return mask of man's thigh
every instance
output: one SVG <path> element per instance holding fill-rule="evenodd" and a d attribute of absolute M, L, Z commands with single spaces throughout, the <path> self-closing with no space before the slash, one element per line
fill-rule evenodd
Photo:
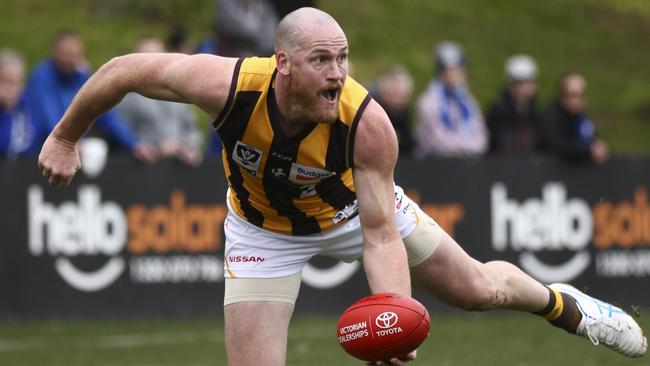
<path fill-rule="evenodd" d="M 286 362 L 286 353 L 288 326 L 293 310 L 293 304 L 284 302 L 266 301 L 244 301 L 226 305 L 224 309 L 226 346 L 229 366 L 256 366 L 260 365 L 279 366 L 284 366 Z"/>
<path fill-rule="evenodd" d="M 430 217 L 419 208 L 416 204 L 411 202 L 411 213 L 415 218 L 415 226 L 410 233 L 402 238 L 406 249 L 408 259 L 409 267 L 413 268 L 424 262 L 434 254 L 445 234 L 444 230 Z"/>

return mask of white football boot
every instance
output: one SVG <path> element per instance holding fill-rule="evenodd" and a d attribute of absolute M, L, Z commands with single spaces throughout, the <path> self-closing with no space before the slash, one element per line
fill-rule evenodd
<path fill-rule="evenodd" d="M 589 296 L 569 285 L 557 283 L 548 286 L 555 290 L 567 294 L 576 300 L 577 307 L 583 315 L 577 329 L 577 334 L 589 339 L 595 345 L 602 343 L 609 348 L 629 357 L 642 357 L 647 351 L 647 340 L 641 328 L 634 319 L 620 308 Z"/>

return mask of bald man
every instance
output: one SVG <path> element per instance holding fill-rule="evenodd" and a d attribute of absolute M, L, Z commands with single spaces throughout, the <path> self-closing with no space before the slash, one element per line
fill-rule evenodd
<path fill-rule="evenodd" d="M 620 309 L 595 300 L 567 285 L 542 285 L 511 264 L 503 262 L 480 263 L 467 255 L 462 248 L 393 184 L 393 171 L 397 156 L 397 139 L 385 112 L 356 81 L 347 76 L 348 46 L 345 34 L 331 16 L 314 8 L 302 8 L 286 16 L 277 27 L 274 57 L 235 59 L 208 55 L 136 54 L 115 58 L 101 68 L 83 88 L 44 145 L 38 163 L 51 185 L 68 185 L 79 167 L 77 141 L 94 119 L 119 101 L 128 92 L 137 92 L 148 97 L 196 104 L 214 117 L 214 126 L 223 141 L 223 162 L 228 181 L 225 262 L 225 333 L 229 366 L 285 364 L 288 325 L 299 289 L 302 268 L 313 255 L 322 254 L 350 261 L 362 259 L 370 290 L 411 296 L 411 282 L 446 303 L 469 310 L 504 308 L 535 312 L 560 327 L 602 343 L 628 356 L 641 356 L 648 346 L 637 323 Z M 377 360 L 377 364 L 401 365 L 415 358 L 415 351 L 401 359 Z M 612 310 L 602 316 L 599 312 L 604 304 Z"/>

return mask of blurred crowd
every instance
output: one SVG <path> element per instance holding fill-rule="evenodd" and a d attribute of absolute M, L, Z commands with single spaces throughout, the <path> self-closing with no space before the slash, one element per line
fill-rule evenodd
<path fill-rule="evenodd" d="M 450 40 L 434 45 L 432 56 L 433 77 L 419 96 L 414 96 L 414 81 L 407 68 L 397 64 L 367 86 L 373 96 L 385 109 L 394 125 L 399 141 L 400 155 L 417 158 L 440 157 L 475 157 L 487 154 L 502 155 L 554 154 L 571 161 L 605 162 L 608 158 L 608 146 L 598 136 L 586 110 L 587 79 L 576 71 L 559 76 L 554 98 L 541 107 L 537 97 L 538 65 L 531 56 L 522 54 L 509 56 L 504 62 L 502 91 L 495 91 L 494 100 L 482 109 L 469 89 L 466 58 L 461 45 Z M 28 73 L 23 59 L 16 50 L 0 49 L 0 157 L 9 158 L 24 155 L 36 155 L 46 137 L 61 117 L 77 92 L 93 72 L 86 60 L 82 35 L 72 30 L 61 30 L 52 37 L 49 55 Z M 98 119 L 89 135 L 106 144 L 106 151 L 126 151 L 145 164 L 163 158 L 175 158 L 188 165 L 198 165 L 206 154 L 216 154 L 220 149 L 219 137 L 213 132 L 207 137 L 198 129 L 195 111 L 187 105 L 149 99 L 137 94 L 128 94 L 121 103 Z M 172 29 L 166 40 L 153 36 L 142 36 L 134 46 L 133 52 L 159 52 L 208 53 L 231 57 L 268 56 L 273 53 L 273 34 L 280 18 L 300 6 L 313 6 L 312 1 L 291 2 L 258 0 L 218 0 L 211 35 L 193 46 L 182 29 Z"/>
<path fill-rule="evenodd" d="M 512 55 L 504 61 L 503 89 L 496 92 L 494 99 L 485 110 L 481 108 L 470 90 L 467 75 L 467 64 L 461 44 L 451 41 L 444 41 L 434 46 L 432 58 L 434 75 L 422 93 L 413 101 L 413 78 L 403 66 L 396 66 L 380 77 L 371 90 L 376 100 L 384 107 L 393 123 L 399 139 L 400 155 L 418 158 L 437 157 L 475 157 L 487 154 L 501 155 L 554 154 L 566 160 L 601 163 L 606 161 L 609 155 L 607 145 L 598 137 L 586 111 L 586 97 L 587 83 L 584 76 L 576 72 L 569 72 L 559 77 L 554 96 L 543 109 L 538 105 L 537 94 L 538 65 L 531 56 L 522 54 Z"/>

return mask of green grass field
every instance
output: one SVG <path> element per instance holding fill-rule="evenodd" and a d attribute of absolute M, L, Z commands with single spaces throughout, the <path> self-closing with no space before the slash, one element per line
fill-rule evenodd
<path fill-rule="evenodd" d="M 223 323 L 221 319 L 208 318 L 188 320 L 171 319 L 126 321 L 25 322 L 0 325 L 0 366 L 22 365 L 109 366 L 180 366 L 226 365 L 223 334 Z M 502 312 L 490 314 L 433 315 L 431 335 L 420 349 L 418 359 L 413 365 L 459 366 L 464 365 L 502 365 L 525 366 L 542 365 L 601 366 L 650 365 L 650 358 L 628 359 L 600 346 L 596 347 L 584 339 L 572 336 L 545 324 L 543 320 L 530 316 Z M 290 328 L 287 365 L 359 365 L 363 364 L 346 355 L 335 340 L 335 317 L 296 316 Z M 641 318 L 642 327 L 650 328 L 650 318 Z"/>

